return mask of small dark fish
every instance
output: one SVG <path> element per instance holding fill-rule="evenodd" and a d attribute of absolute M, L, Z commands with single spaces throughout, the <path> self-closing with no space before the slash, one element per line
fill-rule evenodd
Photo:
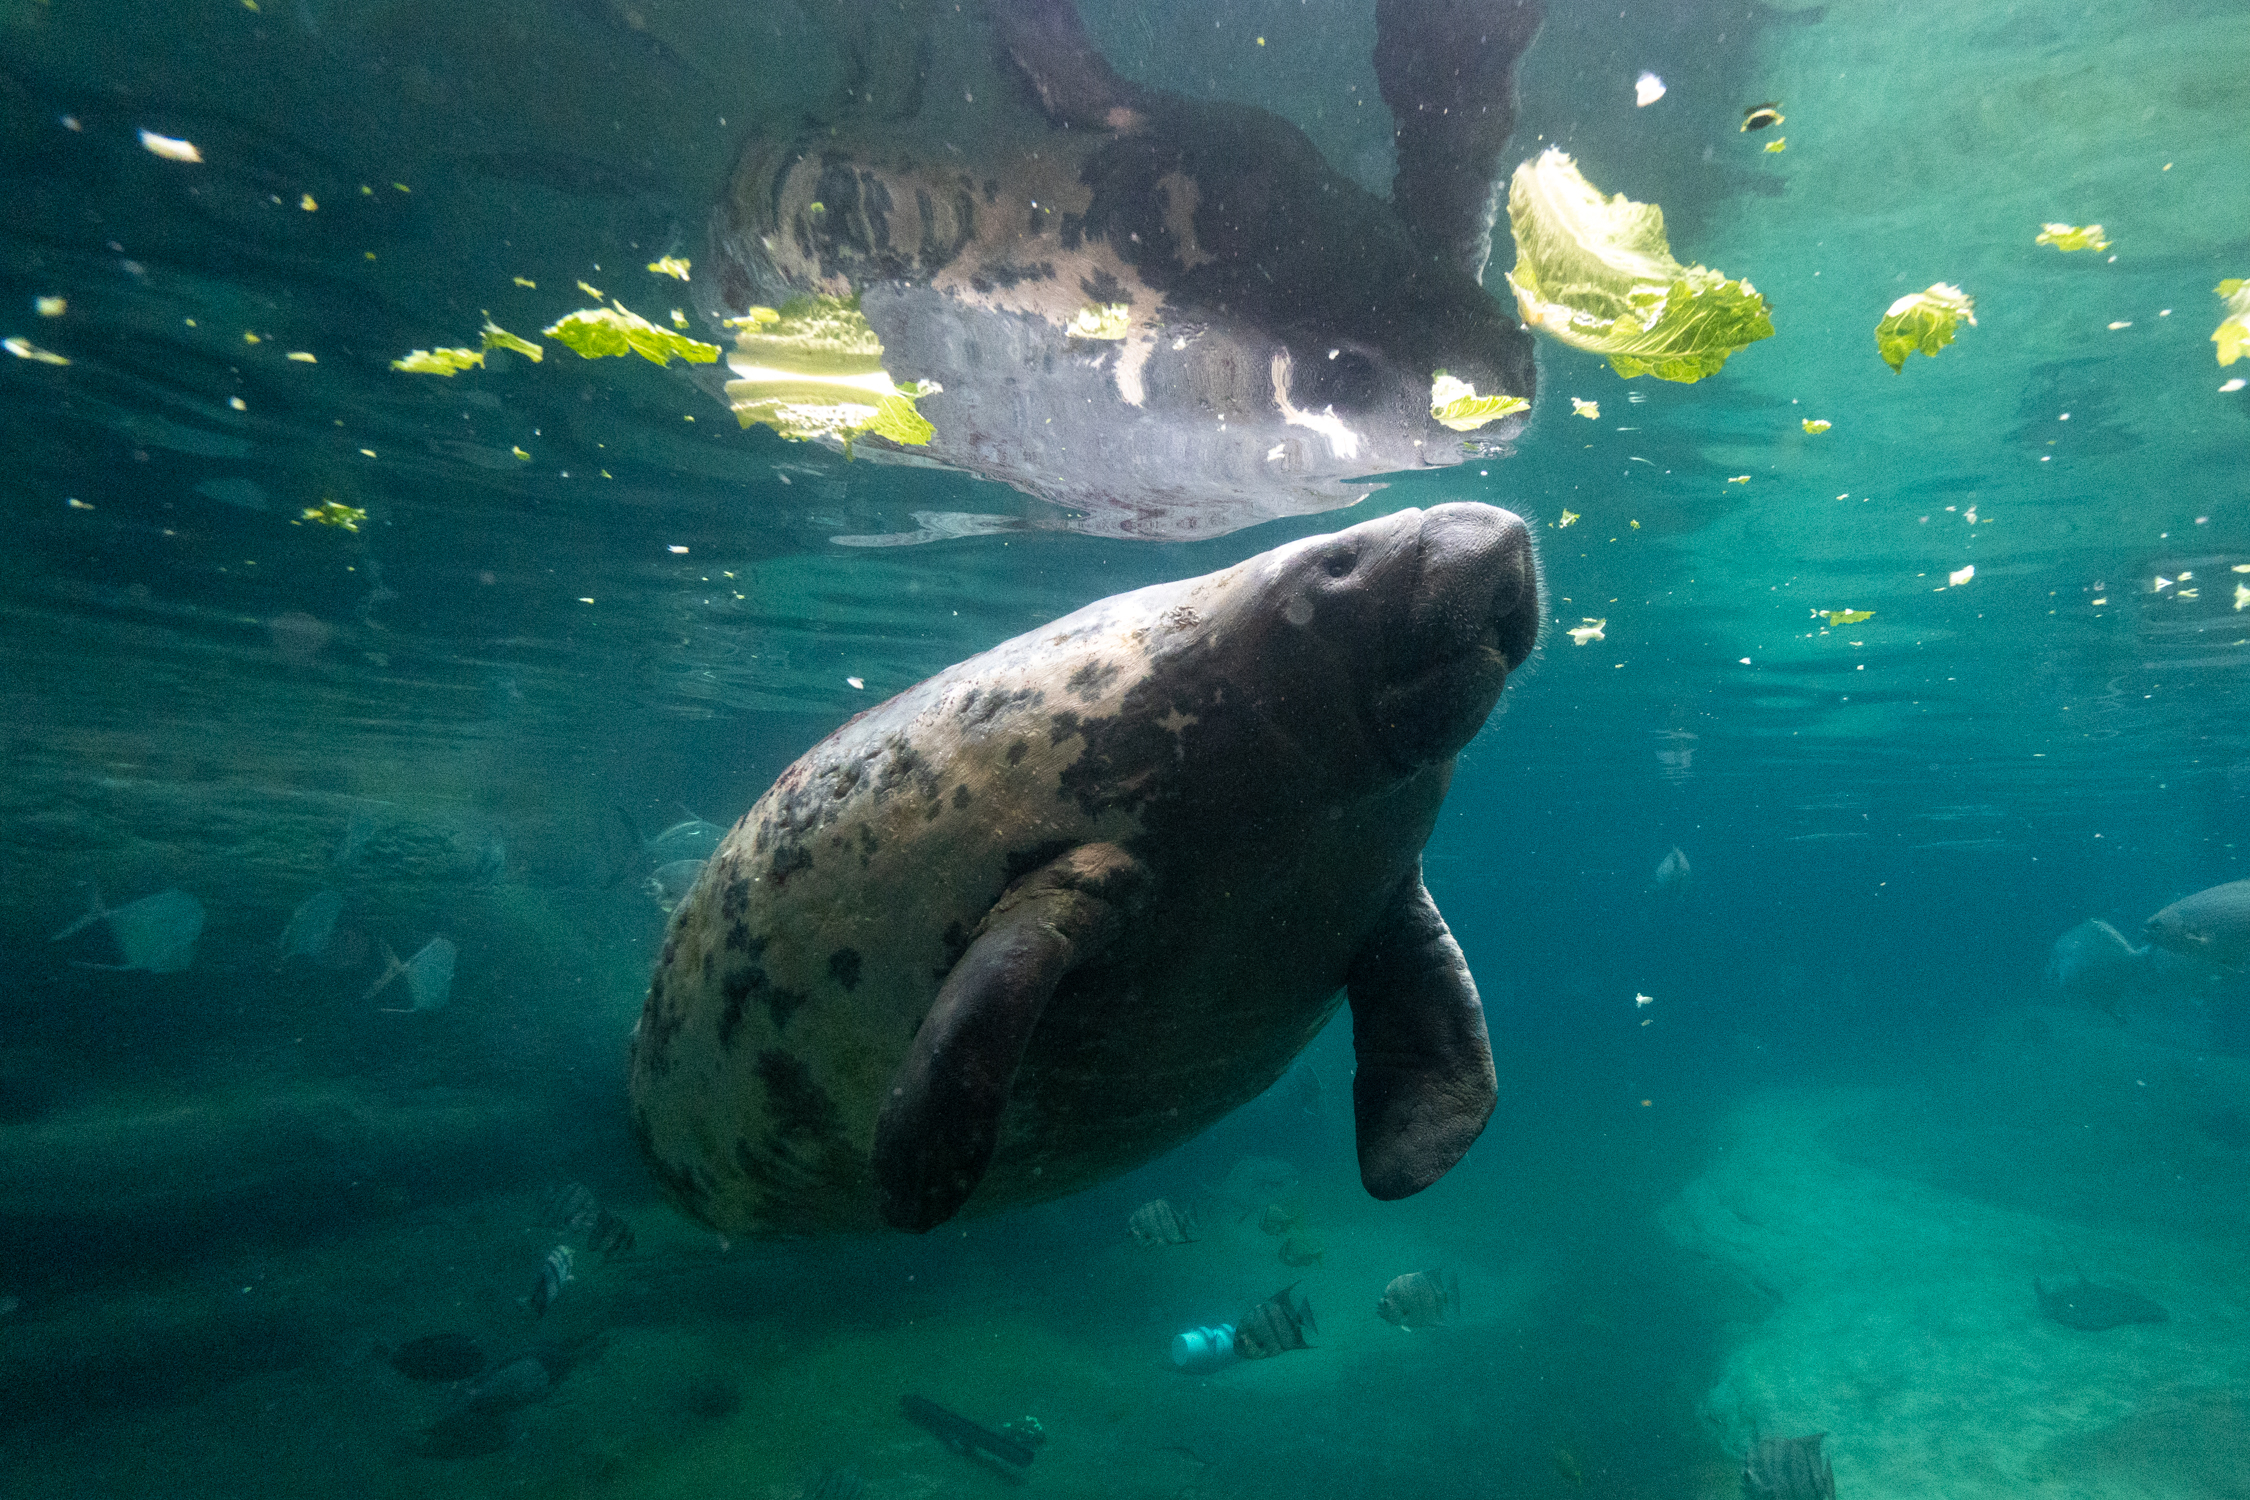
<path fill-rule="evenodd" d="M 1029 1467 L 1036 1456 L 1031 1448 L 1011 1437 L 984 1427 L 925 1398 L 909 1394 L 901 1397 L 902 1408 L 908 1419 L 930 1431 L 955 1452 L 972 1457 L 987 1455 L 1020 1469 Z"/>
<path fill-rule="evenodd" d="M 587 1234 L 587 1250 L 600 1252 L 606 1262 L 633 1250 L 636 1243 L 634 1231 L 626 1220 L 606 1209 L 602 1209 L 597 1214 Z"/>
<path fill-rule="evenodd" d="M 1745 1500 L 1834 1500 L 1835 1488 L 1829 1463 L 1820 1451 L 1824 1434 L 1818 1433 L 1805 1437 L 1786 1439 L 1768 1438 L 1757 1441 L 1746 1458 L 1743 1479 Z"/>
<path fill-rule="evenodd" d="M 1163 1245 L 1189 1243 L 1198 1238 L 1192 1232 L 1194 1222 L 1192 1216 L 1183 1216 L 1164 1198 L 1143 1205 L 1129 1217 L 1128 1228 L 1137 1243 L 1147 1248 Z"/>
<path fill-rule="evenodd" d="M 557 1245 L 550 1250 L 542 1264 L 540 1275 L 528 1300 L 536 1316 L 541 1318 L 573 1278 L 572 1253 L 567 1246 Z"/>
<path fill-rule="evenodd" d="M 1268 1204 L 1260 1215 L 1259 1228 L 1268 1235 L 1285 1235 L 1299 1227 L 1303 1215 L 1280 1204 Z"/>
<path fill-rule="evenodd" d="M 1308 1300 L 1293 1298 L 1298 1282 L 1292 1284 L 1255 1305 L 1236 1320 L 1234 1339 L 1237 1352 L 1245 1359 L 1265 1358 L 1284 1352 L 1312 1347 L 1304 1336 L 1306 1330 L 1319 1331 Z"/>
<path fill-rule="evenodd" d="M 594 1223 L 602 1211 L 594 1194 L 582 1184 L 573 1181 L 552 1186 L 542 1196 L 538 1213 L 539 1226 L 564 1230 L 584 1229 Z"/>
<path fill-rule="evenodd" d="M 2051 1320 L 2076 1329 L 2093 1332 L 2123 1325 L 2163 1323 L 2169 1321 L 2168 1311 L 2154 1301 L 2125 1290 L 2092 1284 L 2081 1270 L 2077 1284 L 2061 1285 L 2050 1291 L 2035 1277 L 2034 1286 L 2042 1314 Z"/>
<path fill-rule="evenodd" d="M 1440 1325 L 1459 1315 L 1460 1305 L 1457 1277 L 1453 1273 L 1430 1270 L 1399 1275 L 1388 1284 L 1378 1303 L 1377 1312 L 1384 1320 L 1407 1331 Z"/>
<path fill-rule="evenodd" d="M 1293 1233 L 1284 1238 L 1279 1248 L 1279 1258 L 1287 1265 L 1300 1268 L 1321 1263 L 1325 1254 L 1325 1245 L 1316 1235 Z"/>
<path fill-rule="evenodd" d="M 1785 119 L 1778 101 L 1769 101 L 1747 109 L 1741 127 L 1741 132 L 1755 132 L 1783 123 Z"/>
<path fill-rule="evenodd" d="M 2227 968 L 2250 967 L 2250 880 L 2238 880 L 2209 888 L 2174 902 L 2147 920 L 2145 934 L 2153 945 Z"/>
<path fill-rule="evenodd" d="M 441 1333 L 422 1337 L 387 1351 L 386 1357 L 391 1366 L 409 1379 L 428 1382 L 461 1380 L 477 1375 L 486 1368 L 487 1357 L 475 1341 L 460 1333 Z"/>

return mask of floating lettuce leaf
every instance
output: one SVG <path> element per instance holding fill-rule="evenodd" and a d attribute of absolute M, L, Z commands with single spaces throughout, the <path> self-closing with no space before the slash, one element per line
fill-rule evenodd
<path fill-rule="evenodd" d="M 728 363 L 738 378 L 726 383 L 726 395 L 741 425 L 765 424 L 791 440 L 836 439 L 847 448 L 861 435 L 872 434 L 903 445 L 926 446 L 936 430 L 917 410 L 914 403 L 943 389 L 934 382 L 895 383 L 882 364 L 883 347 L 854 300 L 822 295 L 794 299 L 780 310 L 758 307 L 731 322 L 742 328 Z"/>
<path fill-rule="evenodd" d="M 2211 337 L 2218 346 L 2217 359 L 2222 366 L 2230 365 L 2250 349 L 2250 280 L 2229 278 L 2220 282 L 2214 290 L 2226 302 L 2227 314 Z"/>
<path fill-rule="evenodd" d="M 1573 396 L 1571 400 L 1573 405 L 1573 414 L 1591 420 L 1599 420 L 1600 410 L 1598 401 L 1587 400 Z"/>
<path fill-rule="evenodd" d="M 1805 418 L 1801 424 L 1804 432 L 1810 435 L 1816 435 L 1827 432 L 1832 426 L 1831 421 L 1825 419 Z"/>
<path fill-rule="evenodd" d="M 1131 309 L 1128 303 L 1082 306 L 1065 328 L 1066 337 L 1090 340 L 1124 340 L 1128 334 Z"/>
<path fill-rule="evenodd" d="M 717 347 L 656 326 L 614 302 L 610 308 L 580 309 L 542 331 L 587 359 L 635 354 L 663 367 L 675 356 L 691 363 L 714 363 L 720 355 Z"/>
<path fill-rule="evenodd" d="M 668 255 L 646 265 L 649 273 L 672 276 L 684 282 L 690 279 L 690 261 L 684 258 Z"/>
<path fill-rule="evenodd" d="M 1441 370 L 1434 372 L 1431 396 L 1431 416 L 1443 426 L 1456 431 L 1471 431 L 1491 421 L 1530 408 L 1528 399 L 1501 392 L 1479 398 L 1473 386 Z"/>
<path fill-rule="evenodd" d="M 2111 243 L 2104 237 L 2102 224 L 2076 226 L 2059 222 L 2043 223 L 2042 232 L 2035 237 L 2035 245 L 2051 245 L 2066 253 L 2088 249 L 2099 251 L 2108 249 Z"/>
<path fill-rule="evenodd" d="M 367 510 L 330 499 L 318 506 L 302 509 L 302 519 L 356 533 L 360 523 L 367 518 Z"/>
<path fill-rule="evenodd" d="M 484 350 L 503 349 L 523 355 L 534 362 L 540 362 L 543 358 L 543 347 L 499 327 L 488 318 L 482 330 Z"/>
<path fill-rule="evenodd" d="M 1880 355 L 1896 373 L 1902 370 L 1907 357 L 1917 349 L 1931 357 L 1953 340 L 1957 323 L 1964 320 L 1974 327 L 1973 300 L 1958 287 L 1938 282 L 1924 291 L 1909 294 L 1894 301 L 1874 331 Z"/>
<path fill-rule="evenodd" d="M 434 350 L 414 350 L 404 357 L 390 362 L 393 369 L 409 373 L 435 374 L 449 378 L 467 368 L 483 366 L 485 350 L 469 348 L 439 348 Z"/>
<path fill-rule="evenodd" d="M 1815 611 L 1819 614 L 1824 614 L 1830 626 L 1861 623 L 1874 617 L 1874 611 L 1845 609 L 1829 611 Z"/>
<path fill-rule="evenodd" d="M 1607 355 L 1616 371 L 1628 379 L 1645 373 L 1669 381 L 1692 382 L 1719 370 L 1730 353 L 1774 333 L 1768 305 L 1747 280 L 1731 280 L 1703 266 L 1682 266 L 1670 253 L 1660 207 L 1632 202 L 1621 194 L 1606 200 L 1562 151 L 1552 149 L 1518 167 L 1511 182 L 1508 208 L 1518 256 L 1509 278 L 1525 322 L 1572 346 Z"/>

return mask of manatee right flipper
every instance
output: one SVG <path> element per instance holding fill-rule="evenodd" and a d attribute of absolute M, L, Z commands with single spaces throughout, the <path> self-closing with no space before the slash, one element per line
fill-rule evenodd
<path fill-rule="evenodd" d="M 1135 121 L 1133 87 L 1117 75 L 1089 37 L 1073 0 L 986 0 L 1002 50 L 1021 71 L 1050 120 L 1069 129 L 1126 129 Z"/>
<path fill-rule="evenodd" d="M 1356 1138 L 1363 1183 L 1373 1198 L 1391 1201 L 1421 1191 L 1449 1170 L 1481 1132 L 1496 1103 L 1496 1075 L 1480 1000 L 1463 954 L 1417 872 L 1404 883 L 1375 931 L 1350 964 L 1347 985 L 1357 1066 L 1353 1083 Z"/>
<path fill-rule="evenodd" d="M 982 1179 L 998 1142 L 1000 1123 L 1023 1053 L 1049 999 L 1066 973 L 1094 958 L 1118 935 L 1140 903 L 1147 886 L 1146 868 L 1114 844 L 1091 844 L 1074 849 L 1021 880 L 997 902 L 948 976 L 892 1081 L 876 1124 L 873 1163 L 885 1223 L 921 1233 L 954 1216 Z"/>
<path fill-rule="evenodd" d="M 1398 166 L 1392 189 L 1392 206 L 1428 254 L 1451 261 L 1481 283 L 1497 209 L 1499 162 L 1515 120 L 1514 69 L 1543 21 L 1543 0 L 1377 0 L 1374 66 L 1383 99 L 1394 117 Z"/>

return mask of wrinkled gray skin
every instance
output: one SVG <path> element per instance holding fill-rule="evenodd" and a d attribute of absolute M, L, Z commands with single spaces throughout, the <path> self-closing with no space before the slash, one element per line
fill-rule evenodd
<path fill-rule="evenodd" d="M 2148 919 L 2144 933 L 2154 946 L 2233 970 L 2250 969 L 2250 879 L 2215 886 L 2179 900 Z"/>
<path fill-rule="evenodd" d="M 1489 506 L 1454 503 L 1279 547 L 1218 573 L 1108 598 L 955 666 L 852 721 L 789 768 L 728 836 L 672 921 L 631 1052 L 632 1125 L 655 1174 L 679 1207 L 722 1232 L 772 1235 L 932 1224 L 1063 1194 L 1122 1173 L 1188 1139 L 1274 1083 L 1349 994 L 1358 1059 L 1353 1095 L 1363 1182 L 1380 1199 L 1415 1193 L 1444 1173 L 1482 1130 L 1496 1090 L 1482 1011 L 1463 957 L 1420 881 L 1420 857 L 1461 751 L 1537 641 L 1541 597 L 1529 535 L 1519 518 Z"/>
<path fill-rule="evenodd" d="M 1538 0 L 1379 0 L 1375 69 L 1398 126 L 1399 171 L 1387 204 L 1332 169 L 1297 127 L 1253 107 L 1188 100 L 1121 81 L 1090 44 L 1073 6 L 1053 0 L 985 0 L 961 17 L 920 4 L 838 7 L 846 79 L 837 115 L 804 135 L 750 140 L 711 223 L 711 275 L 695 278 L 707 314 L 730 317 L 804 293 L 858 295 L 894 380 L 937 380 L 945 390 L 919 403 L 936 432 L 926 449 L 862 440 L 861 455 L 964 468 L 1078 512 L 1069 529 L 1149 537 L 1214 535 L 1271 518 L 1338 508 L 1367 494 L 1366 476 L 1459 462 L 1471 452 L 1499 451 L 1524 425 L 1520 414 L 1460 434 L 1431 418 L 1431 378 L 1441 368 L 1485 394 L 1533 395 L 1531 337 L 1482 287 L 1501 151 L 1514 121 L 1513 71 L 1542 17 Z M 902 38 L 943 17 L 939 41 L 970 25 L 1006 70 L 978 90 Z M 1069 338 L 1064 329 L 1082 309 L 1118 304 L 1132 309 L 1124 340 Z"/>

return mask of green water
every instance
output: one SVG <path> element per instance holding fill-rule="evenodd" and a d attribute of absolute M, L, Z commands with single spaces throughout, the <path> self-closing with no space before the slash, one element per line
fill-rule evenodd
<path fill-rule="evenodd" d="M 1091 537 L 1037 498 L 954 471 L 890 466 L 743 428 L 673 366 L 504 355 L 449 381 L 394 372 L 389 361 L 499 325 L 532 335 L 601 289 L 661 323 L 688 291 L 641 268 L 667 252 L 702 260 L 709 209 L 751 131 L 797 128 L 838 80 L 819 6 L 0 0 L 0 334 L 70 360 L 0 359 L 0 724 L 0 1298 L 0 1469 L 8 1495 L 458 1494 L 796 1496 L 847 1470 L 876 1498 L 1016 1490 L 901 1417 L 902 1393 L 1046 1430 L 1025 1491 L 1090 1496 L 1733 1496 L 1755 1437 L 1825 1432 L 1838 1494 L 2218 1499 L 2250 1494 L 2250 992 L 2238 974 L 2167 969 L 2104 1003 L 2041 982 L 2050 944 L 2090 916 L 2134 938 L 2158 907 L 2250 872 L 2250 397 L 2214 359 L 2220 280 L 2250 275 L 2250 13 L 2234 0 L 1793 6 L 1556 0 L 1528 58 L 1506 167 L 1556 144 L 1604 190 L 1663 205 L 1676 255 L 1755 282 L 1777 329 L 1697 385 L 1621 380 L 1600 357 L 1541 340 L 1537 407 L 1511 454 L 1396 478 L 1355 507 L 1181 543 Z M 1080 1196 L 915 1237 L 726 1244 L 664 1203 L 626 1131 L 623 1053 L 665 931 L 643 842 L 689 815 L 731 825 L 789 762 L 860 709 L 1079 605 L 1396 509 L 1465 499 L 1518 511 L 1541 543 L 1551 629 L 1461 763 L 1424 867 L 1484 993 L 1502 1102 L 1468 1159 L 1422 1196 L 1379 1205 L 1356 1182 L 1343 1023 L 1275 1090 L 1182 1150 Z M 1086 8 L 1087 32 L 1130 80 L 1273 111 L 1372 193 L 1394 169 L 1368 7 L 1272 2 Z M 460 1452 L 430 1438 L 463 1391 L 401 1376 L 382 1350 L 439 1331 L 565 1370 Z M 1313 1350 L 1191 1375 L 1166 1357 L 1175 1332 L 1226 1320 L 1295 1279 L 1320 1317 Z M 207 911 L 184 972 L 117 972 L 102 928 L 50 943 L 98 892 L 113 906 L 177 886 Z M 553 1244 L 542 1195 L 575 1180 L 634 1228 L 631 1253 L 590 1254 L 544 1318 L 523 1305 Z M 1894 374 L 1872 345 L 1891 300 L 1938 281 L 1974 297 L 1977 325 Z M 1210 1195 L 1243 1156 L 1284 1158 L 1319 1261 L 1288 1267 L 1253 1210 Z M 2082 1332 L 2042 1318 L 2034 1290 L 2079 1268 L 2162 1303 L 2170 1322 Z M 381 959 L 445 936 L 460 956 L 443 1010 L 385 1015 Z M 1459 1321 L 1406 1334 L 1373 1312 L 1392 1276 L 1436 1266 L 1460 1276 Z M 1141 1250 L 1125 1218 L 1154 1197 L 1205 1205 L 1197 1243 Z M 324 888 L 346 903 L 322 960 L 277 953 L 291 911 Z M 987 517 L 990 534 L 875 549 L 831 539 L 914 532 L 930 512 Z M 2044 222 L 2103 225 L 2109 249 L 2066 254 L 2033 241 Z M 200 167 L 144 151 L 140 129 L 197 142 Z M 1653 889 L 1674 845 L 1695 870 L 1684 897 Z M 327 500 L 367 512 L 355 532 L 303 519 Z M 1788 115 L 1772 132 L 1737 129 L 1767 99 Z"/>

